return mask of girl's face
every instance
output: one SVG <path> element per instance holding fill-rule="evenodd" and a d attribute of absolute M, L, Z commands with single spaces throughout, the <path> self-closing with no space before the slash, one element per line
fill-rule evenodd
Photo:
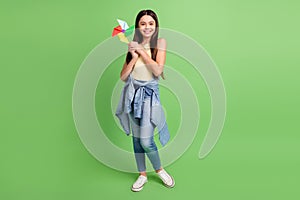
<path fill-rule="evenodd" d="M 149 15 L 145 15 L 142 17 L 141 18 L 139 22 L 139 29 L 141 33 L 144 38 L 148 38 L 152 36 L 154 34 L 156 26 L 155 20 L 150 16 Z"/>

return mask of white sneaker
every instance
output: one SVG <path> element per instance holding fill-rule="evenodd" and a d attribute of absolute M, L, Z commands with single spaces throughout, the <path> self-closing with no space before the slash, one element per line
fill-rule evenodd
<path fill-rule="evenodd" d="M 131 190 L 135 192 L 141 191 L 142 190 L 144 185 L 147 181 L 147 177 L 142 175 L 140 175 L 136 181 L 132 186 Z"/>
<path fill-rule="evenodd" d="M 163 182 L 165 185 L 166 186 L 171 188 L 174 187 L 175 183 L 174 179 L 163 169 L 156 174 L 158 174 L 160 178 Z"/>

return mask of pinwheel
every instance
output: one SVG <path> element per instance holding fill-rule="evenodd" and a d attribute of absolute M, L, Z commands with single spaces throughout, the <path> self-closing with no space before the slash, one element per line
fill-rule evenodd
<path fill-rule="evenodd" d="M 118 19 L 117 20 L 119 24 L 118 26 L 113 29 L 112 35 L 113 37 L 117 35 L 118 35 L 119 38 L 121 42 L 129 43 L 128 38 L 127 40 L 127 36 L 129 36 L 134 30 L 134 25 L 133 25 L 129 27 L 127 23 L 125 21 Z"/>

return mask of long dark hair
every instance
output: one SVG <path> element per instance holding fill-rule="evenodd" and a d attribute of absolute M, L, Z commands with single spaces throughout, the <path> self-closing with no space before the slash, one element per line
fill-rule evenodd
<path fill-rule="evenodd" d="M 137 15 L 135 22 L 135 33 L 133 39 L 133 41 L 135 41 L 139 43 L 139 44 L 143 41 L 143 37 L 139 29 L 139 22 L 141 18 L 145 15 L 148 15 L 152 17 L 155 21 L 156 26 L 155 31 L 152 36 L 150 41 L 151 57 L 154 61 L 156 61 L 157 49 L 157 44 L 159 29 L 159 25 L 158 18 L 155 12 L 151 10 L 141 10 Z M 126 58 L 126 63 L 128 64 L 132 58 L 132 56 L 130 52 L 128 52 Z"/>

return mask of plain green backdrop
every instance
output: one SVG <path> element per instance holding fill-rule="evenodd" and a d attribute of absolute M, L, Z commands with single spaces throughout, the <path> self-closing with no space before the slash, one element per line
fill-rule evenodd
<path fill-rule="evenodd" d="M 98 1 L 94 0 L 80 1 L 63 0 L 59 1 L 6 1 L 0 0 L 0 65 L 1 69 L 0 78 L 1 97 L 0 102 L 0 160 L 0 199 L 10 200 L 59 199 L 162 199 L 181 199 L 194 197 L 200 199 L 299 199 L 300 159 L 300 131 L 299 124 L 300 114 L 299 53 L 300 41 L 299 37 L 300 3 L 295 0 L 280 1 L 276 0 L 250 1 L 227 0 L 223 1 L 210 0 L 162 1 L 131 0 L 125 1 Z M 115 18 L 121 18 L 133 24 L 138 10 L 151 8 L 158 14 L 161 26 L 179 31 L 191 37 L 204 47 L 216 63 L 224 81 L 227 97 L 227 113 L 225 125 L 219 141 L 209 156 L 202 160 L 197 159 L 198 153 L 209 119 L 209 96 L 201 79 L 198 86 L 193 85 L 201 102 L 203 120 L 200 124 L 199 133 L 193 143 L 183 156 L 166 169 L 176 178 L 176 187 L 170 190 L 162 186 L 155 174 L 150 174 L 149 181 L 141 193 L 131 193 L 130 188 L 137 174 L 124 173 L 108 168 L 90 155 L 81 142 L 75 128 L 72 113 L 72 90 L 77 71 L 84 59 L 94 47 L 111 36 L 111 30 L 117 23 Z M 120 68 L 108 68 L 106 77 L 117 80 Z M 168 64 L 179 63 L 189 69 L 188 64 L 169 54 Z M 176 130 L 176 124 L 171 121 L 177 119 L 175 115 L 169 118 L 171 129 Z M 163 89 L 162 99 L 172 95 Z M 102 114 L 101 106 L 97 105 L 97 116 Z M 186 76 L 189 70 L 178 68 Z M 102 93 L 99 85 L 96 98 Z M 118 143 L 117 137 L 111 136 L 112 141 Z M 121 57 L 116 63 L 122 63 Z M 175 98 L 170 99 L 176 104 Z"/>

